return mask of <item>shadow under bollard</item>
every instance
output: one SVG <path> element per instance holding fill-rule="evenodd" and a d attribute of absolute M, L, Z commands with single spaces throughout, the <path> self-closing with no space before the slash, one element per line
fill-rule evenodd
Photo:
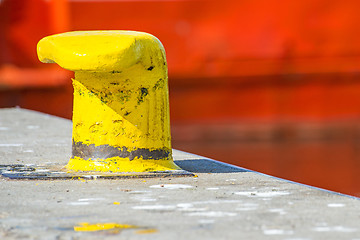
<path fill-rule="evenodd" d="M 237 167 L 236 167 L 207 159 L 199 159 L 195 160 L 186 160 L 174 161 L 178 166 L 184 170 L 194 173 L 226 173 L 245 172 L 252 172 L 249 170 L 245 169 Z"/>

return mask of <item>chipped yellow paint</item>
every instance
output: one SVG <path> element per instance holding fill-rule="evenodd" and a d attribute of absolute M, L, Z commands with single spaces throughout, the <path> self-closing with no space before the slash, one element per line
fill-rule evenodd
<path fill-rule="evenodd" d="M 181 169 L 173 163 L 172 155 L 168 99 L 167 66 L 164 48 L 159 40 L 150 34 L 130 31 L 78 31 L 48 36 L 39 41 L 37 49 L 39 60 L 45 63 L 57 63 L 63 68 L 75 71 L 75 79 L 73 79 L 74 93 L 73 122 L 73 156 L 68 163 L 67 168 L 74 171 L 133 172 L 160 171 Z M 106 152 L 112 150 L 122 154 L 113 154 Z M 99 153 L 95 151 L 106 151 Z"/>
<path fill-rule="evenodd" d="M 139 65 L 132 69 L 127 73 L 110 73 L 76 72 L 73 82 L 74 89 L 73 130 L 73 141 L 82 143 L 99 145 L 109 144 L 116 147 L 125 146 L 129 149 L 143 148 L 156 149 L 164 148 L 171 149 L 170 137 L 169 115 L 165 113 L 164 108 L 167 107 L 168 96 L 167 87 L 163 91 L 159 91 L 160 86 L 154 87 L 161 77 L 163 80 L 165 76 L 157 76 L 152 79 L 148 76 L 147 69 L 141 71 L 143 67 Z M 147 92 L 145 96 L 142 96 L 142 90 Z M 138 77 L 132 76 L 139 73 Z M 134 82 L 128 79 L 136 79 Z"/>
<path fill-rule="evenodd" d="M 88 182 L 86 180 L 80 177 L 78 177 L 78 180 L 82 182 Z"/>
<path fill-rule="evenodd" d="M 120 202 L 115 202 L 117 201 L 113 202 L 114 205 L 120 205 Z"/>
<path fill-rule="evenodd" d="M 91 224 L 86 222 L 84 223 L 80 223 L 79 226 L 74 226 L 74 231 L 82 231 L 86 232 L 101 231 L 106 230 L 125 229 L 133 229 L 138 228 L 137 226 L 125 224 L 111 223 L 101 223 Z"/>

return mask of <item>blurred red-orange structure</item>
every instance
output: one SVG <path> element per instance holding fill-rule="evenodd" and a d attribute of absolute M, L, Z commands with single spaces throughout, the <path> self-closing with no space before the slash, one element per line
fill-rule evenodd
<path fill-rule="evenodd" d="M 338 1 L 316 0 L 293 1 L 279 0 L 135 0 L 102 1 L 92 0 L 1 0 L 0 7 L 0 107 L 19 106 L 70 118 L 72 105 L 72 91 L 69 72 L 65 72 L 55 66 L 49 67 L 36 61 L 36 42 L 46 35 L 73 30 L 125 29 L 149 32 L 158 37 L 165 46 L 169 66 L 170 100 L 174 146 L 242 166 L 313 185 L 360 196 L 359 124 L 360 112 L 360 33 L 360 16 L 357 12 L 360 6 L 360 2 L 355 0 Z"/>

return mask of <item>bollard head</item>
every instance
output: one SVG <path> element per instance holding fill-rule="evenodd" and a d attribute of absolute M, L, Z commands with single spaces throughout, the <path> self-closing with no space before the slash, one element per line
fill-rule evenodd
<path fill-rule="evenodd" d="M 145 172 L 179 170 L 179 167 L 174 164 L 172 156 L 169 115 L 167 78 L 167 67 L 164 48 L 159 40 L 150 34 L 130 31 L 80 31 L 54 35 L 43 38 L 38 44 L 38 55 L 41 62 L 48 63 L 57 63 L 63 68 L 75 71 L 75 79 L 73 79 L 74 93 L 73 126 L 73 155 L 66 167 L 71 170 L 84 171 L 123 172 Z"/>
<path fill-rule="evenodd" d="M 147 33 L 131 31 L 75 31 L 48 36 L 40 40 L 37 46 L 38 57 L 41 62 L 46 63 L 56 63 L 63 68 L 74 71 L 119 72 L 135 64 L 140 62 L 151 67 L 152 58 L 156 57 L 158 61 L 165 62 L 165 51 L 160 41 L 152 35 Z"/>

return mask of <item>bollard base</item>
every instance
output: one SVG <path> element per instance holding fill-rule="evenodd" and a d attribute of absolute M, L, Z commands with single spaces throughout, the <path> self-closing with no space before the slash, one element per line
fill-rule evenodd
<path fill-rule="evenodd" d="M 65 166 L 57 165 L 24 165 L 16 164 L 14 165 L 0 165 L 0 174 L 4 177 L 11 179 L 42 180 L 57 180 L 61 179 L 68 180 L 74 179 L 75 180 L 82 179 L 86 180 L 105 179 L 119 179 L 142 178 L 156 178 L 179 177 L 192 177 L 196 176 L 193 173 L 183 170 L 156 171 L 150 172 L 101 172 L 79 171 L 70 171 L 65 168 Z"/>
<path fill-rule="evenodd" d="M 113 172 L 111 173 L 120 172 L 138 172 L 160 172 L 165 171 L 182 170 L 173 161 L 171 156 L 166 158 L 154 160 L 136 158 L 132 160 L 128 157 L 119 157 L 117 156 L 104 159 L 85 159 L 76 156 L 71 158 L 65 168 L 70 171 L 75 171 L 98 172 Z"/>

